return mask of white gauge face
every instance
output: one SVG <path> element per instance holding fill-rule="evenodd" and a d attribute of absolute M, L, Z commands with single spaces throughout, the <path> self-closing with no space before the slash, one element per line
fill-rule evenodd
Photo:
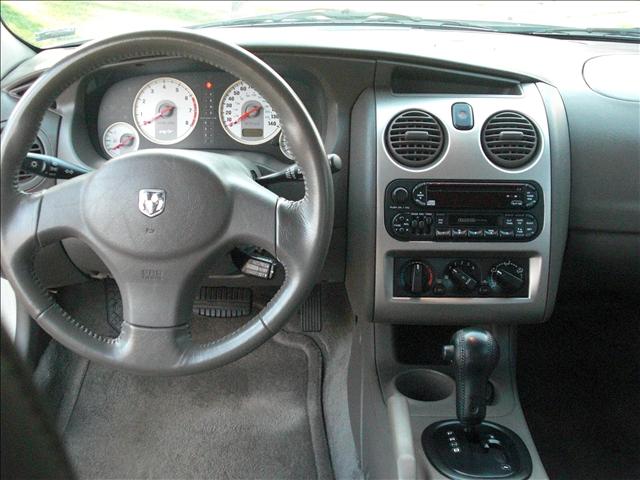
<path fill-rule="evenodd" d="M 279 138 L 279 144 L 281 152 L 289 159 L 291 160 L 295 160 L 295 156 L 291 148 L 287 138 L 285 135 L 284 131 L 282 131 Z"/>
<path fill-rule="evenodd" d="M 231 138 L 243 144 L 253 145 L 265 143 L 275 137 L 280 131 L 280 125 L 279 116 L 259 93 L 243 81 L 236 81 L 224 93 L 221 99 L 219 107 L 219 118 L 224 129 Z"/>
<path fill-rule="evenodd" d="M 118 122 L 109 126 L 105 131 L 103 135 L 103 147 L 106 153 L 111 157 L 117 157 L 132 152 L 137 151 L 139 147 L 139 137 L 138 133 L 134 127 L 128 123 L 124 122 Z"/>
<path fill-rule="evenodd" d="M 161 77 L 150 81 L 143 86 L 135 97 L 133 104 L 133 114 L 136 125 L 144 137 L 154 143 L 166 145 L 178 143 L 188 137 L 193 131 L 198 121 L 199 115 L 199 108 L 197 100 L 192 90 L 182 81 L 168 77 Z"/>

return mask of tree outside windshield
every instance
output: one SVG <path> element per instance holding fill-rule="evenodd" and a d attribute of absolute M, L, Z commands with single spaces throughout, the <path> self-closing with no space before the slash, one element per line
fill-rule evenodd
<path fill-rule="evenodd" d="M 466 2 L 362 1 L 219 1 L 213 2 L 201 1 L 0 1 L 2 20 L 10 30 L 27 42 L 42 49 L 147 28 L 191 27 L 247 19 L 246 23 L 251 25 L 251 17 L 262 16 L 261 24 L 265 25 L 264 16 L 315 9 L 331 9 L 340 13 L 340 21 L 321 16 L 300 19 L 278 20 L 278 24 L 347 23 L 350 12 L 355 17 L 363 12 L 407 15 L 416 19 L 460 21 L 465 23 L 482 22 L 486 26 L 494 23 L 498 26 L 528 24 L 581 29 L 605 28 L 630 29 L 639 27 L 640 10 L 638 2 L 586 2 L 572 1 L 546 2 L 470 1 Z M 375 23 L 386 23 L 382 17 Z M 396 19 L 393 24 L 402 23 Z"/>

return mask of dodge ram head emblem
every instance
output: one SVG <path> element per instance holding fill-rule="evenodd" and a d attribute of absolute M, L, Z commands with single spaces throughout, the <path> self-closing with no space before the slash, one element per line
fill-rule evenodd
<path fill-rule="evenodd" d="M 164 211 L 166 195 L 165 191 L 161 189 L 143 189 L 139 191 L 139 204 L 138 204 L 140 212 L 148 217 L 152 218 L 160 214 Z"/>

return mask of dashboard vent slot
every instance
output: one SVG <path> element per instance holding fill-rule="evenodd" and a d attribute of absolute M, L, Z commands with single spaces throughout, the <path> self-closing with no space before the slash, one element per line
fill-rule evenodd
<path fill-rule="evenodd" d="M 495 164 L 507 168 L 518 168 L 528 163 L 535 157 L 539 147 L 539 135 L 534 125 L 528 118 L 521 114 L 513 111 L 503 111 L 495 114 L 488 119 L 482 129 L 481 138 L 483 150 L 488 159 Z"/>
<path fill-rule="evenodd" d="M 425 166 L 435 161 L 441 155 L 445 141 L 445 136 L 443 128 L 437 118 L 422 110 L 409 110 L 401 113 L 392 119 L 387 128 L 386 135 L 386 144 L 390 154 L 396 160 L 406 166 L 415 168 Z"/>
<path fill-rule="evenodd" d="M 31 86 L 38 79 L 36 78 L 25 83 L 14 86 L 8 89 L 7 91 L 9 95 L 18 100 L 20 100 Z M 54 101 L 49 108 L 52 110 L 57 110 L 57 103 Z"/>

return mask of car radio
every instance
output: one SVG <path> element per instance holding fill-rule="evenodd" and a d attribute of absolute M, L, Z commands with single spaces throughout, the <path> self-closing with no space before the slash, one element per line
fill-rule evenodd
<path fill-rule="evenodd" d="M 387 186 L 385 194 L 385 225 L 388 232 L 394 238 L 405 241 L 487 241 L 494 242 L 517 241 L 530 241 L 538 235 L 543 225 L 543 196 L 540 186 L 534 182 L 510 182 L 428 181 L 412 179 L 399 179 L 393 181 Z"/>

